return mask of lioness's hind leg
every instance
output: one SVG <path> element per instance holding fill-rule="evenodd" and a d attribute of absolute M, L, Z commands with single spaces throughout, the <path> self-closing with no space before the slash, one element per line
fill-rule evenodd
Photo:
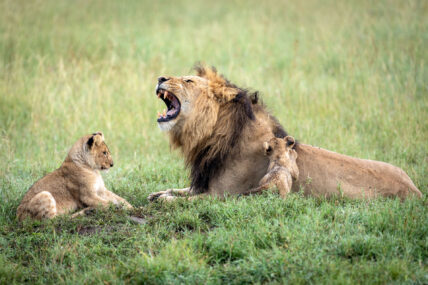
<path fill-rule="evenodd" d="M 56 202 L 52 194 L 46 191 L 42 191 L 33 197 L 30 201 L 28 205 L 28 209 L 30 213 L 31 213 L 33 218 L 38 219 L 43 219 L 45 218 L 50 219 L 56 216 L 57 214 L 57 209 Z"/>

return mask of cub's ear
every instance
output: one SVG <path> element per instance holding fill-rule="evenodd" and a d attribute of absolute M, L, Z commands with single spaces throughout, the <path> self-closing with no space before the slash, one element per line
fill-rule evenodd
<path fill-rule="evenodd" d="M 265 150 L 265 155 L 269 156 L 270 154 L 271 156 L 272 151 L 272 147 L 270 146 L 268 142 L 264 142 L 263 144 L 264 152 Z"/>
<path fill-rule="evenodd" d="M 91 137 L 88 139 L 87 143 L 89 147 L 90 148 L 91 148 L 95 145 L 99 146 L 104 140 L 104 137 L 102 132 L 95 132 L 97 133 L 93 133 Z"/>
<path fill-rule="evenodd" d="M 94 136 L 93 135 L 88 139 L 87 144 L 90 150 L 93 146 L 94 144 Z"/>
<path fill-rule="evenodd" d="M 289 148 L 293 148 L 295 145 L 295 141 L 294 137 L 290 136 L 286 136 L 284 139 L 286 143 L 286 146 Z"/>
<path fill-rule="evenodd" d="M 94 139 L 95 145 L 99 146 L 104 141 L 104 137 L 102 132 L 98 132 L 93 135 Z"/>

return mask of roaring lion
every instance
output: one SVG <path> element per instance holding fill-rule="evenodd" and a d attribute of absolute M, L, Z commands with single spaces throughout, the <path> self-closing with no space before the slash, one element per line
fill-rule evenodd
<path fill-rule="evenodd" d="M 124 199 L 106 189 L 101 175 L 99 171 L 108 169 L 113 166 L 113 161 L 109 150 L 104 141 L 104 137 L 101 131 L 93 134 L 82 137 L 74 144 L 65 160 L 59 168 L 45 176 L 32 185 L 24 197 L 17 210 L 17 216 L 20 221 L 26 218 L 41 219 L 49 219 L 62 214 L 66 214 L 84 208 L 72 216 L 74 217 L 83 214 L 88 210 L 96 206 L 108 207 L 110 203 L 118 205 L 121 204 L 132 210 L 132 206 Z"/>
<path fill-rule="evenodd" d="M 175 195 L 197 195 L 202 193 L 221 197 L 224 193 L 243 194 L 258 186 L 260 181 L 267 173 L 270 159 L 264 155 L 263 143 L 274 137 L 283 138 L 288 135 L 276 118 L 269 114 L 259 101 L 257 92 L 250 92 L 231 83 L 213 68 L 196 66 L 197 76 L 169 77 L 159 77 L 156 89 L 157 96 L 164 101 L 168 110 L 158 116 L 157 121 L 160 129 L 168 133 L 172 147 L 180 149 L 191 172 L 191 184 L 189 188 L 168 190 L 150 194 L 148 200 L 154 200 L 159 198 L 169 200 L 174 199 Z M 351 157 L 297 142 L 294 147 L 298 155 L 297 162 L 300 177 L 293 183 L 292 191 L 304 191 L 305 195 L 323 196 L 340 195 L 352 198 L 370 198 L 381 196 L 405 198 L 411 194 L 421 197 L 422 195 L 407 174 L 401 169 L 388 163 Z"/>

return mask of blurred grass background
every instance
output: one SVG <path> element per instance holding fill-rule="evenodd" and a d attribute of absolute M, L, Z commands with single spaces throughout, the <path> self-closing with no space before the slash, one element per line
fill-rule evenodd
<path fill-rule="evenodd" d="M 212 65 L 237 85 L 261 91 L 262 99 L 287 130 L 302 142 L 358 157 L 386 161 L 404 169 L 424 194 L 428 192 L 428 76 L 427 72 L 428 20 L 428 2 L 423 1 L 251 1 L 51 1 L 0 0 L 0 201 L 0 223 L 6 228 L 15 225 L 15 210 L 25 192 L 34 181 L 59 166 L 72 144 L 82 135 L 103 130 L 116 165 L 105 177 L 107 186 L 138 206 L 145 206 L 148 193 L 172 187 L 184 187 L 189 183 L 183 163 L 178 153 L 170 151 L 167 136 L 157 129 L 156 112 L 165 108 L 153 92 L 159 75 L 184 75 L 193 73 L 192 66 L 199 61 Z M 249 206 L 265 201 L 266 197 L 249 199 Z M 424 210 L 423 228 L 427 229 L 426 210 Z M 403 240 L 411 243 L 416 241 L 404 236 Z M 422 258 L 426 270 L 426 251 Z M 398 204 L 396 215 L 403 211 Z M 366 211 L 357 203 L 358 211 Z M 297 198 L 297 203 L 308 203 Z"/>

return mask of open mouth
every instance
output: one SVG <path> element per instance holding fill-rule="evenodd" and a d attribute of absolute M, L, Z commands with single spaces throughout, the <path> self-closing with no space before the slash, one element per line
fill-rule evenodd
<path fill-rule="evenodd" d="M 181 105 L 179 101 L 176 96 L 172 93 L 166 90 L 162 89 L 157 89 L 156 93 L 157 93 L 158 98 L 160 98 L 163 100 L 167 107 L 168 108 L 163 111 L 163 113 L 158 112 L 158 117 L 157 122 L 166 122 L 172 120 L 176 118 L 180 112 L 180 109 Z"/>

